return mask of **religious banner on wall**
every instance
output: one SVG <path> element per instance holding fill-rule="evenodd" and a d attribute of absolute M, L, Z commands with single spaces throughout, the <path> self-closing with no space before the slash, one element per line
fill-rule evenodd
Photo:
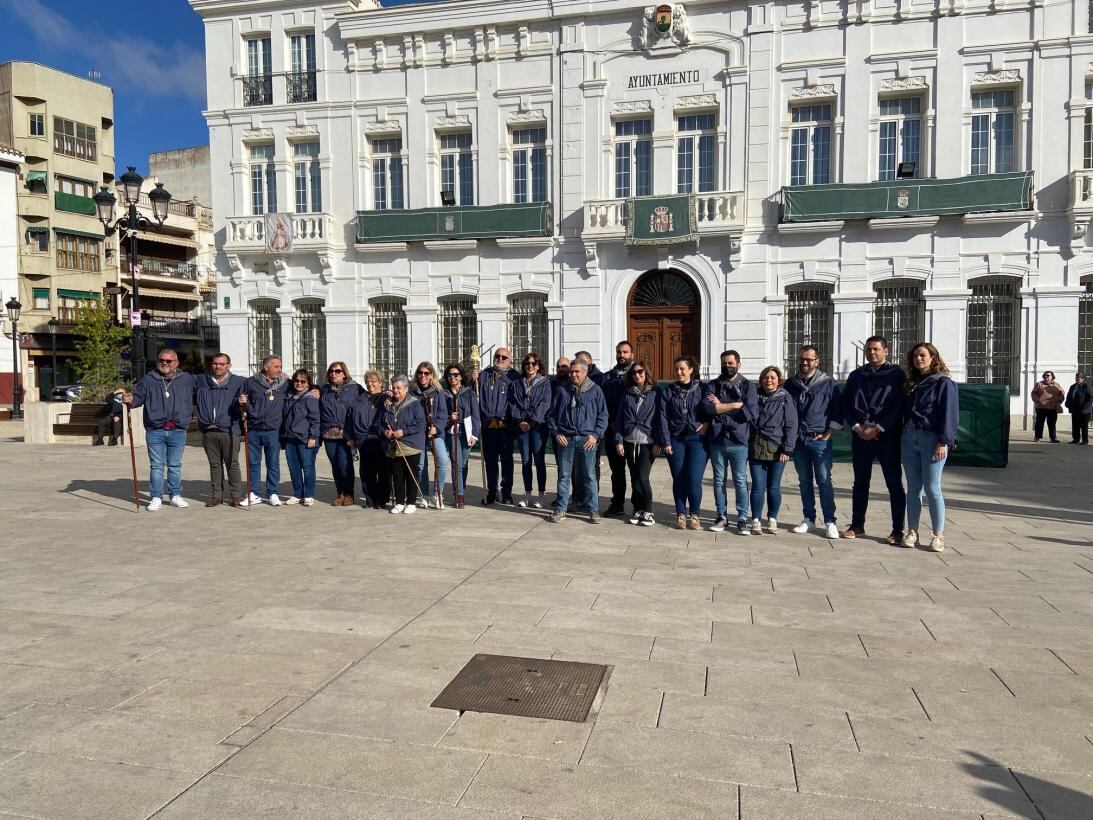
<path fill-rule="evenodd" d="M 270 253 L 286 253 L 291 251 L 293 238 L 292 217 L 288 214 L 267 214 L 265 218 L 265 239 L 266 251 Z"/>
<path fill-rule="evenodd" d="M 626 241 L 627 245 L 648 246 L 669 245 L 697 241 L 697 223 L 694 196 L 687 194 L 680 195 L 636 197 L 627 200 Z"/>

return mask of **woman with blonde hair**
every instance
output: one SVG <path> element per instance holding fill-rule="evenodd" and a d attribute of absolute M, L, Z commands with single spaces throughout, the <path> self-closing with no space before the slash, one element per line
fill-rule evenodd
<path fill-rule="evenodd" d="M 447 399 L 436 368 L 430 361 L 422 361 L 416 369 L 411 391 L 421 402 L 427 420 L 426 445 L 422 452 L 417 477 L 421 495 L 417 501 L 417 507 L 443 509 L 443 490 L 449 467 L 449 458 L 443 435 L 444 423 L 449 414 Z M 435 456 L 437 480 L 432 483 L 429 458 L 430 452 Z"/>

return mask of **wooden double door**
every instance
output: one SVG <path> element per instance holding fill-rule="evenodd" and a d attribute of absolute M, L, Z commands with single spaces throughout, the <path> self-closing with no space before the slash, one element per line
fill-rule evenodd
<path fill-rule="evenodd" d="M 688 355 L 698 358 L 700 350 L 700 303 L 696 289 L 684 275 L 671 270 L 656 270 L 644 274 L 632 288 L 628 301 L 628 337 L 634 346 L 635 359 L 646 362 L 656 380 L 674 379 L 673 362 L 677 357 Z"/>

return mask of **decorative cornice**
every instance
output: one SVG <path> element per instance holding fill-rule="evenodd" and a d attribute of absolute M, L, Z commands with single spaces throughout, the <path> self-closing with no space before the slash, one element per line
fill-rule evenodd
<path fill-rule="evenodd" d="M 790 99 L 803 99 L 836 97 L 836 90 L 834 84 L 819 84 L 813 86 L 796 88 L 791 91 L 790 95 Z"/>
<path fill-rule="evenodd" d="M 370 122 L 364 125 L 364 133 L 369 135 L 378 134 L 401 133 L 401 125 L 398 121 L 392 120 L 384 120 L 380 121 Z"/>
<path fill-rule="evenodd" d="M 469 117 L 465 115 L 438 117 L 434 122 L 434 129 L 439 130 L 468 129 L 473 126 Z"/>
<path fill-rule="evenodd" d="M 272 140 L 274 136 L 273 128 L 251 128 L 242 131 L 242 140 L 247 141 L 255 141 Z"/>
<path fill-rule="evenodd" d="M 1013 84 L 1021 82 L 1021 75 L 1019 69 L 1005 69 L 1005 70 L 982 72 L 977 72 L 974 76 L 973 85 Z"/>
<path fill-rule="evenodd" d="M 881 82 L 879 90 L 883 92 L 888 91 L 896 91 L 925 89 L 927 86 L 926 78 L 919 76 L 896 78 L 885 79 Z"/>
<path fill-rule="evenodd" d="M 624 114 L 653 112 L 652 102 L 648 100 L 630 100 L 615 103 L 612 108 L 612 114 Z"/>
<path fill-rule="evenodd" d="M 319 130 L 317 126 L 311 125 L 297 125 L 287 129 L 286 134 L 290 138 L 294 137 L 309 136 L 319 136 Z"/>
<path fill-rule="evenodd" d="M 509 114 L 507 120 L 509 124 L 546 122 L 547 118 L 543 109 L 531 109 L 531 110 L 515 112 Z"/>
<path fill-rule="evenodd" d="M 715 107 L 718 103 L 716 94 L 712 93 L 693 95 L 679 97 L 674 108 L 678 109 Z"/>

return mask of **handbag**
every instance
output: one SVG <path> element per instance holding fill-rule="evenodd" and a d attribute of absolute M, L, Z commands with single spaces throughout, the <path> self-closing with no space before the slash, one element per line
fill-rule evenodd
<path fill-rule="evenodd" d="M 332 427 L 321 433 L 321 438 L 324 440 L 340 440 L 344 438 L 344 431 L 342 427 Z"/>

